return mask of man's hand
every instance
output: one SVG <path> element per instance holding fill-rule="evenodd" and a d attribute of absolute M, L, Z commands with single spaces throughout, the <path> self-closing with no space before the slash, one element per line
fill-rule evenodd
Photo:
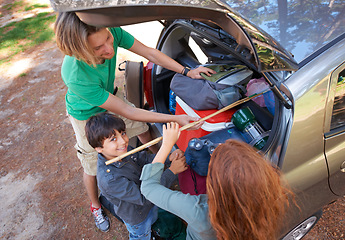
<path fill-rule="evenodd" d="M 187 115 L 175 115 L 176 121 L 177 122 L 182 126 L 183 126 L 190 123 L 190 122 L 194 122 L 199 120 L 201 118 L 196 117 L 192 117 Z M 201 122 L 190 128 L 187 129 L 189 130 L 196 130 L 200 128 L 204 123 L 204 121 Z"/>
<path fill-rule="evenodd" d="M 187 165 L 185 157 L 182 154 L 182 157 L 175 155 L 178 158 L 174 158 L 171 163 L 171 166 L 169 168 L 175 175 L 180 173 L 183 172 L 188 169 L 188 165 Z M 183 153 L 182 150 L 181 152 Z M 169 159 L 170 161 L 170 156 Z"/>
<path fill-rule="evenodd" d="M 211 76 L 211 75 L 216 73 L 217 72 L 209 68 L 201 66 L 198 67 L 198 68 L 190 70 L 187 74 L 188 77 L 195 79 L 205 79 L 199 74 L 202 73 L 203 73 L 207 75 L 207 76 Z"/>

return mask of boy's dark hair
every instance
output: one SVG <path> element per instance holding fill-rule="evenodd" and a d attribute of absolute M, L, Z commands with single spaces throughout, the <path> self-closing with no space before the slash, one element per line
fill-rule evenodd
<path fill-rule="evenodd" d="M 120 118 L 112 114 L 111 114 L 104 112 L 103 113 L 99 113 L 89 118 L 86 124 L 85 129 L 86 137 L 90 145 L 94 148 L 99 147 L 103 147 L 103 144 L 104 140 L 116 134 L 115 130 L 119 132 L 122 132 L 126 130 L 126 127 L 124 121 Z"/>

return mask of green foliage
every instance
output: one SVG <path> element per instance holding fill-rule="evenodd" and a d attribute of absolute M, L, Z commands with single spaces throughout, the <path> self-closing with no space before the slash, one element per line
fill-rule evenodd
<path fill-rule="evenodd" d="M 32 10 L 36 8 L 45 8 L 50 7 L 46 4 L 34 4 L 30 6 L 27 6 L 23 9 L 26 11 Z"/>
<path fill-rule="evenodd" d="M 18 53 L 24 51 L 29 48 L 37 45 L 46 41 L 49 41 L 53 39 L 54 35 L 53 29 L 49 26 L 54 22 L 56 17 L 54 13 L 52 16 L 49 12 L 40 13 L 34 17 L 28 18 L 18 22 L 13 22 L 1 28 L 0 29 L 0 64 L 9 60 L 13 56 Z"/>
<path fill-rule="evenodd" d="M 22 0 L 20 1 L 15 1 L 12 3 L 4 5 L 3 8 L 7 10 L 12 10 L 17 7 L 23 5 L 23 1 Z"/>
<path fill-rule="evenodd" d="M 20 1 L 15 1 L 12 3 L 7 4 L 2 7 L 4 9 L 8 11 L 13 11 L 11 12 L 17 11 L 15 12 L 29 11 L 38 8 L 46 8 L 50 6 L 46 4 L 36 4 L 28 5 L 28 4 L 27 0 L 25 3 L 23 0 L 18 0 Z"/>

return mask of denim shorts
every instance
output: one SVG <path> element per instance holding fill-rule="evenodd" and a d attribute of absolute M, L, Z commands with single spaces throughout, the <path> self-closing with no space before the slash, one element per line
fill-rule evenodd
<path fill-rule="evenodd" d="M 144 221 L 136 225 L 132 225 L 128 224 L 125 222 L 126 227 L 129 233 L 129 240 L 150 240 L 151 238 L 151 227 L 157 219 L 158 217 L 158 210 L 157 206 L 153 206 L 148 215 Z"/>

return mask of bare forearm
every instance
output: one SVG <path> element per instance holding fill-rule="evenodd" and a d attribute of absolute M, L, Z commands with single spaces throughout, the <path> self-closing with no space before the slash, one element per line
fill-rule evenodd
<path fill-rule="evenodd" d="M 165 68 L 173 71 L 178 73 L 182 73 L 184 66 L 183 66 L 168 56 L 156 49 L 148 47 L 142 44 L 142 43 L 135 39 L 133 46 L 129 49 L 131 51 L 139 55 L 144 57 L 150 61 Z M 205 67 L 199 66 L 200 67 L 190 70 L 187 74 L 187 76 L 193 78 L 198 79 L 202 79 L 203 77 L 199 74 L 201 73 L 205 73 L 208 77 L 212 74 L 217 73 L 213 70 Z"/>
<path fill-rule="evenodd" d="M 150 53 L 147 57 L 150 61 L 165 68 L 173 71 L 179 73 L 183 73 L 184 69 L 184 66 L 183 66 L 168 56 L 156 49 L 150 49 Z M 202 66 L 197 67 L 199 68 L 195 68 L 187 72 L 187 76 L 193 78 L 198 79 L 203 78 L 200 74 L 200 73 L 204 73 L 209 76 L 212 74 L 217 73 L 213 70 Z"/>
<path fill-rule="evenodd" d="M 124 113 L 123 116 L 125 116 L 127 118 L 138 121 L 147 122 L 152 122 L 150 123 L 156 122 L 163 123 L 173 121 L 178 121 L 177 118 L 177 116 L 173 115 L 159 113 L 145 110 L 137 108 L 132 108 L 128 113 Z"/>
<path fill-rule="evenodd" d="M 180 64 L 163 53 L 156 49 L 151 49 L 152 55 L 151 53 L 148 59 L 149 60 L 152 62 L 165 68 L 173 71 L 179 73 L 181 73 L 184 68 L 181 64 Z"/>
<path fill-rule="evenodd" d="M 166 159 L 168 156 L 171 150 L 171 147 L 169 147 L 162 145 L 155 157 L 152 163 L 156 163 L 157 162 L 162 163 L 164 164 Z"/>
<path fill-rule="evenodd" d="M 136 40 L 135 40 L 133 45 L 129 50 L 139 55 L 144 57 L 150 61 L 167 69 L 171 70 L 175 72 L 181 73 L 184 67 L 168 56 L 156 49 L 148 47 Z"/>
<path fill-rule="evenodd" d="M 110 94 L 106 102 L 100 106 L 98 107 L 100 107 L 117 114 L 125 117 L 132 120 L 146 122 L 163 122 L 178 121 L 178 116 L 158 113 L 145 110 L 133 107 L 127 104 L 117 97 L 111 94 Z"/>
<path fill-rule="evenodd" d="M 171 122 L 163 126 L 163 140 L 162 145 L 155 157 L 152 163 L 161 162 L 159 163 L 164 163 L 169 154 L 172 149 L 178 138 L 180 133 L 179 126 L 176 122 Z"/>

